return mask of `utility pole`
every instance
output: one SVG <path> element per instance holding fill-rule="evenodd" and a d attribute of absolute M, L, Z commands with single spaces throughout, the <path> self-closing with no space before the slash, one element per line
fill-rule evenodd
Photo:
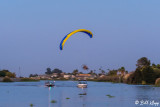
<path fill-rule="evenodd" d="M 21 77 L 21 68 L 19 66 L 19 77 Z"/>

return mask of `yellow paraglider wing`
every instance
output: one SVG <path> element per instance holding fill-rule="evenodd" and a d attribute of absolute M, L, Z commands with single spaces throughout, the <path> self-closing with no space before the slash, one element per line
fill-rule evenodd
<path fill-rule="evenodd" d="M 88 34 L 91 39 L 93 36 L 92 32 L 88 30 L 84 29 L 79 29 L 77 30 L 76 30 L 66 35 L 63 39 L 60 44 L 60 50 L 63 50 L 63 47 L 66 41 L 74 34 L 78 32 L 82 32 Z"/>

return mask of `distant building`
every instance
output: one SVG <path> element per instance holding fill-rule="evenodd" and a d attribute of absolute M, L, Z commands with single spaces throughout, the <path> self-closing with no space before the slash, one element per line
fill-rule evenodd
<path fill-rule="evenodd" d="M 37 80 L 42 79 L 38 76 L 34 77 L 29 77 L 32 79 L 33 79 Z"/>
<path fill-rule="evenodd" d="M 52 79 L 50 75 L 39 75 L 37 78 L 39 77 L 41 79 Z"/>
<path fill-rule="evenodd" d="M 75 75 L 71 75 L 72 80 L 73 79 L 77 77 Z"/>
<path fill-rule="evenodd" d="M 65 73 L 60 73 L 59 77 L 60 75 L 60 77 L 64 77 Z"/>
<path fill-rule="evenodd" d="M 65 77 L 63 78 L 67 79 L 71 78 L 71 75 L 66 74 L 62 76 Z"/>
<path fill-rule="evenodd" d="M 98 77 L 102 78 L 106 76 L 107 75 L 102 74 Z"/>
<path fill-rule="evenodd" d="M 58 73 L 54 73 L 52 74 L 51 75 L 52 78 L 57 78 L 59 76 Z"/>

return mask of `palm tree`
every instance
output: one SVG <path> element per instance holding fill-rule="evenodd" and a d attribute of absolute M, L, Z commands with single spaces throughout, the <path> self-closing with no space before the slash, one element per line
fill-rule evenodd
<path fill-rule="evenodd" d="M 124 75 L 125 71 L 125 67 L 122 67 L 117 70 L 122 74 L 120 75 Z"/>

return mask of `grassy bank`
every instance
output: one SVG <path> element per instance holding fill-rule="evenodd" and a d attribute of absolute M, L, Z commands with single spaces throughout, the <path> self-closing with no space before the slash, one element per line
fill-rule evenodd
<path fill-rule="evenodd" d="M 20 82 L 37 82 L 41 80 L 37 80 L 29 78 L 21 78 Z"/>

